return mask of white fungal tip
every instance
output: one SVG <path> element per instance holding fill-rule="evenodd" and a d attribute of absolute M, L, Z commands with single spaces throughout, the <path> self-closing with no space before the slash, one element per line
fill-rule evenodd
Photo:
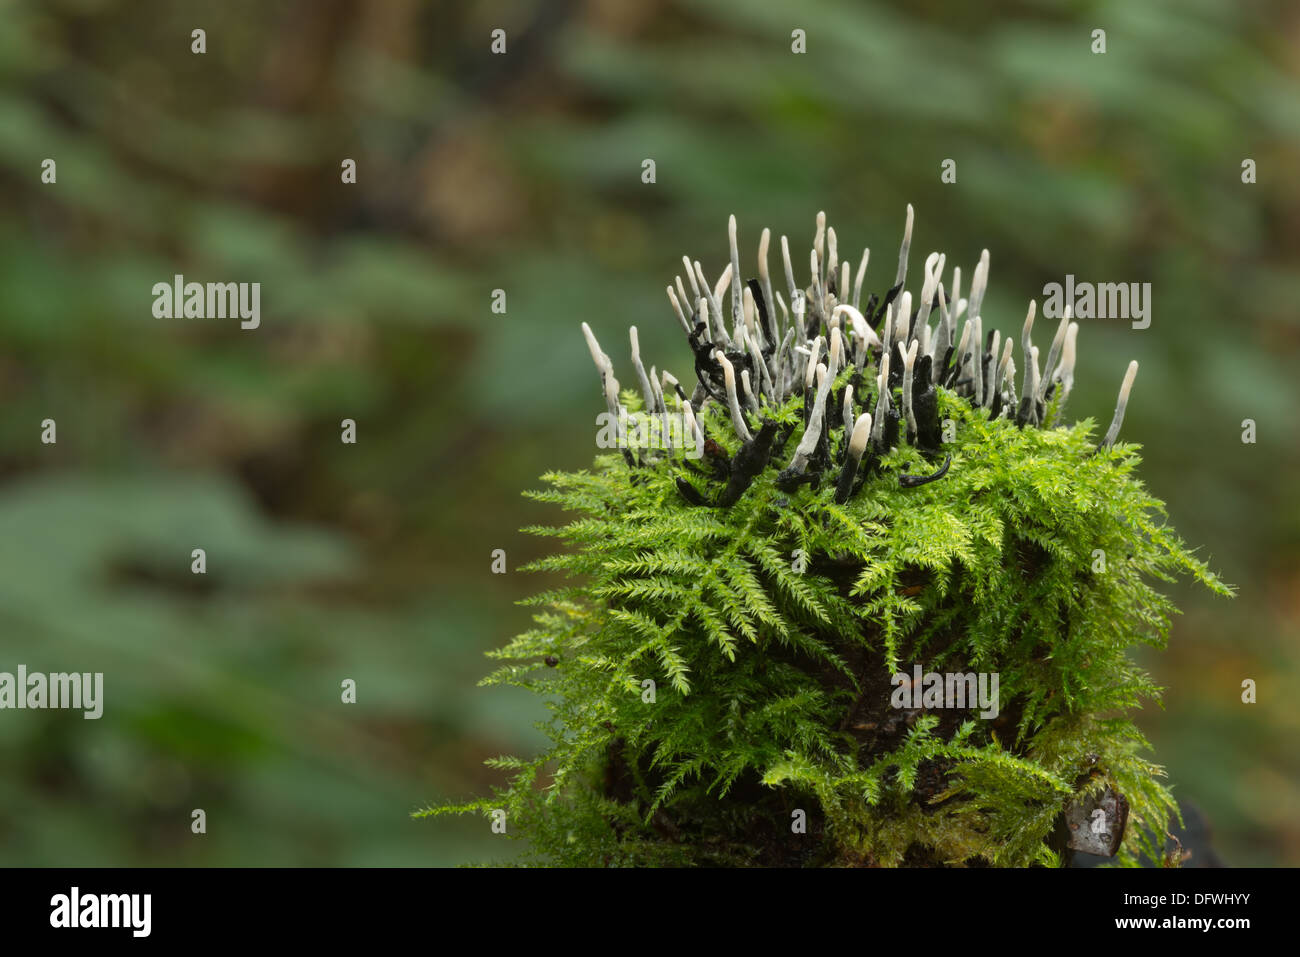
<path fill-rule="evenodd" d="M 730 284 L 732 276 L 732 268 L 729 262 L 724 269 L 714 289 L 714 297 L 719 300 Z"/>
<path fill-rule="evenodd" d="M 1109 429 L 1102 441 L 1102 447 L 1107 448 L 1111 447 L 1117 437 L 1122 424 L 1126 408 L 1138 369 L 1138 362 L 1134 360 L 1129 363 L 1120 391 L 1113 419 Z"/>
<path fill-rule="evenodd" d="M 735 376 L 733 366 L 721 350 L 715 350 L 714 354 L 715 358 L 719 363 L 723 369 L 725 385 L 729 391 L 735 391 Z"/>
<path fill-rule="evenodd" d="M 858 416 L 853 428 L 849 446 L 849 453 L 855 460 L 859 460 L 863 454 L 872 428 L 872 415 L 865 412 Z"/>
<path fill-rule="evenodd" d="M 899 341 L 907 341 L 912 312 L 912 294 L 906 291 L 901 294 L 898 317 L 895 324 L 895 331 Z"/>
<path fill-rule="evenodd" d="M 879 345 L 879 341 L 874 332 L 870 327 L 862 313 L 852 305 L 846 304 L 838 304 L 833 311 L 833 317 L 843 314 L 848 317 L 854 336 L 859 339 L 869 344 Z"/>
<path fill-rule="evenodd" d="M 971 322 L 968 320 L 963 326 L 955 356 L 960 363 L 961 358 L 965 352 L 971 336 Z"/>
<path fill-rule="evenodd" d="M 822 337 L 818 336 L 813 343 L 805 373 L 805 388 L 811 388 L 813 384 L 815 372 L 824 341 Z"/>
<path fill-rule="evenodd" d="M 581 327 L 594 362 L 599 370 L 606 372 L 611 371 L 611 364 L 609 358 L 602 351 L 588 323 L 582 322 Z"/>
<path fill-rule="evenodd" d="M 694 295 L 698 297 L 700 292 L 692 263 L 688 256 L 682 255 L 682 261 L 687 278 L 692 288 Z"/>
<path fill-rule="evenodd" d="M 1139 366 L 1137 360 L 1131 360 L 1128 366 L 1121 388 L 1119 400 L 1121 404 L 1127 403 Z"/>
<path fill-rule="evenodd" d="M 1067 375 L 1072 375 L 1076 362 L 1077 336 L 1079 327 L 1077 322 L 1071 322 L 1067 328 L 1066 337 L 1064 342 L 1060 367 L 1060 372 L 1062 379 Z"/>

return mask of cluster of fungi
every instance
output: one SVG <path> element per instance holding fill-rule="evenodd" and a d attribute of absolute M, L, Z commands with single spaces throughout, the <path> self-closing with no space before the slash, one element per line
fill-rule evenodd
<path fill-rule="evenodd" d="M 730 260 L 715 284 L 709 284 L 699 261 L 683 256 L 686 283 L 679 274 L 666 293 L 692 351 L 697 382 L 690 396 L 672 373 L 647 372 L 641 359 L 636 327 L 630 329 L 632 356 L 647 413 L 667 414 L 671 395 L 684 422 L 684 444 L 706 451 L 707 468 L 691 467 L 715 487 L 703 492 L 683 476 L 676 481 L 683 498 L 693 506 L 731 507 L 767 467 L 777 468 L 776 486 L 787 493 L 806 483 L 816 487 L 828 473 L 835 475 L 835 501 L 845 504 L 869 476 L 881 472 L 881 459 L 903 439 L 937 467 L 930 474 L 897 476 L 905 488 L 942 479 L 952 460 L 944 454 L 937 390 L 947 389 L 992 419 L 1009 418 L 1020 427 L 1052 427 L 1073 384 L 1078 326 L 1066 306 L 1044 360 L 1031 340 L 1037 305 L 1031 299 L 1021 335 L 1023 374 L 1018 388 L 1013 338 L 991 329 L 985 334 L 981 311 L 989 273 L 989 253 L 984 250 L 973 272 L 968 299 L 961 296 L 961 267 L 952 268 L 950 289 L 943 283 L 946 255 L 934 251 L 925 260 L 919 294 L 906 289 L 914 212 L 909 204 L 895 280 L 885 292 L 861 301 L 871 250 L 864 250 L 856 272 L 839 255 L 836 233 L 820 212 L 810 256 L 810 285 L 798 287 L 786 236 L 780 238 L 787 298 L 774 291 L 768 261 L 771 230 L 763 229 L 758 247 L 757 276 L 742 283 L 735 216 L 729 220 Z M 612 363 L 585 322 L 582 329 L 601 378 L 609 413 L 621 422 L 626 417 Z M 740 446 L 731 457 L 706 433 L 700 413 L 708 402 L 718 403 Z M 794 400 L 802 406 L 803 434 L 787 463 L 784 452 L 795 428 L 767 414 Z M 1130 362 L 1111 425 L 1100 445 L 1108 448 L 1116 439 L 1138 366 Z M 643 464 L 624 448 L 629 464 Z"/>

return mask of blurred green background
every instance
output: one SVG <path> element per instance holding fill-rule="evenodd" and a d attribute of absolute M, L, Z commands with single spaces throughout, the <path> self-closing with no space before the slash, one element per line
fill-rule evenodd
<path fill-rule="evenodd" d="M 476 689 L 487 651 L 529 624 L 515 600 L 546 584 L 513 570 L 547 546 L 515 531 L 558 516 L 518 496 L 544 470 L 588 465 L 602 399 L 578 326 L 588 320 L 617 363 L 626 364 L 625 326 L 638 324 L 647 360 L 689 379 L 689 358 L 662 291 L 689 252 L 715 278 L 726 260 L 726 215 L 737 213 L 746 265 L 763 225 L 788 236 L 804 269 L 816 211 L 826 209 L 848 260 L 872 247 L 871 289 L 889 284 L 907 201 L 918 210 L 912 273 L 937 248 L 969 278 L 982 247 L 993 260 L 984 316 L 1004 331 L 1019 329 L 1027 300 L 1063 277 L 1153 284 L 1152 327 L 1084 320 L 1072 414 L 1107 420 L 1128 359 L 1142 363 L 1122 437 L 1145 445 L 1146 477 L 1183 535 L 1241 592 L 1233 602 L 1188 592 L 1168 650 L 1145 661 L 1169 693 L 1140 717 L 1180 796 L 1202 807 L 1229 864 L 1300 864 L 1300 524 L 1297 356 L 1300 351 L 1300 6 L 1280 0 L 868 4 L 750 0 L 423 3 L 417 0 L 7 0 L 0 12 L 0 669 L 105 671 L 106 715 L 96 723 L 69 712 L 0 712 L 0 865 L 450 864 L 511 854 L 483 820 L 410 821 L 409 812 L 432 801 L 481 793 L 497 778 L 482 758 L 536 747 L 539 706 L 526 695 Z M 151 286 L 178 273 L 199 281 L 261 281 L 263 325 L 153 319 Z M 188 571 L 193 547 L 207 548 L 207 577 Z M 341 418 L 359 422 L 355 447 L 338 441 Z M 510 574 L 490 575 L 492 549 L 505 548 Z M 190 809 L 207 811 L 208 834 L 190 834 Z M 57 420 L 58 445 L 39 443 L 43 418 Z M 1259 682 L 1258 704 L 1239 702 L 1243 678 Z M 507 30 L 507 55 L 488 52 L 494 28 Z M 358 184 L 340 183 L 342 159 L 357 160 Z M 340 703 L 340 681 L 357 680 L 357 704 Z M 1258 422 L 1258 444 L 1241 443 L 1242 419 Z M 489 311 L 494 288 L 507 290 L 507 315 Z M 943 159 L 957 160 L 957 184 L 939 182 Z M 1258 162 L 1258 184 L 1240 182 L 1245 157 Z M 206 30 L 207 54 L 190 53 L 192 29 Z M 57 160 L 57 184 L 40 183 L 44 158 Z M 642 159 L 657 161 L 657 184 L 640 182 Z M 1090 52 L 1093 29 L 1107 30 L 1107 53 Z M 807 54 L 790 52 L 794 28 L 807 31 Z"/>

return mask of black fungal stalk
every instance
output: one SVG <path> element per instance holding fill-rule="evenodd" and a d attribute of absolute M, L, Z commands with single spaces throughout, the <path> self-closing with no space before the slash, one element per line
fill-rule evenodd
<path fill-rule="evenodd" d="M 951 456 L 947 456 L 942 466 L 932 474 L 923 476 L 915 476 L 905 473 L 899 476 L 900 487 L 908 488 L 915 488 L 939 480 L 947 474 L 951 461 Z"/>

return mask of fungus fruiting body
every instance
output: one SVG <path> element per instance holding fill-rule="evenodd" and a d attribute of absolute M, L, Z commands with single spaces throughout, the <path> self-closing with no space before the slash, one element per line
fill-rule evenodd
<path fill-rule="evenodd" d="M 805 285 L 797 284 L 788 236 L 779 237 L 785 289 L 774 291 L 768 256 L 772 233 L 762 230 L 754 279 L 745 280 L 737 220 L 728 221 L 729 259 L 711 286 L 700 261 L 688 257 L 667 291 L 672 316 L 686 336 L 696 382 L 644 370 L 635 329 L 629 344 L 638 390 L 623 389 L 590 324 L 582 326 L 608 412 L 681 415 L 680 441 L 633 444 L 597 457 L 592 470 L 545 475 L 552 488 L 531 495 L 580 514 L 568 525 L 529 530 L 558 537 L 572 547 L 528 567 L 570 575 L 571 583 L 538 597 L 537 626 L 492 654 L 504 663 L 487 681 L 532 688 L 548 701 L 550 747 L 534 758 L 500 760 L 515 776 L 492 797 L 428 813 L 506 810 L 540 862 L 568 864 L 1057 865 L 1081 847 L 1117 849 L 1123 862 L 1160 857 L 1173 802 L 1129 712 L 1160 692 L 1127 655 L 1133 644 L 1163 645 L 1174 608 L 1151 584 L 1182 572 L 1223 594 L 1231 593 L 1164 523 L 1162 506 L 1135 477 L 1136 448 L 1117 441 L 1138 366 L 1130 363 L 1110 428 L 1098 442 L 1091 420 L 1065 426 L 1062 411 L 1074 383 L 1079 325 L 1064 316 L 1045 351 L 1032 342 L 1036 306 L 1031 300 L 1018 342 L 982 317 L 992 257 L 983 251 L 963 299 L 960 269 L 936 251 L 925 258 L 921 280 L 908 288 L 914 217 L 909 205 L 895 276 L 863 301 L 871 255 L 864 249 L 856 275 L 839 259 L 843 238 L 818 214 Z M 905 705 L 891 692 L 921 666 L 948 684 Z M 984 710 L 959 692 L 989 674 L 1001 701 Z M 1082 845 L 1066 824 L 1124 810 Z M 790 828 L 796 810 L 806 811 L 807 831 Z"/>

